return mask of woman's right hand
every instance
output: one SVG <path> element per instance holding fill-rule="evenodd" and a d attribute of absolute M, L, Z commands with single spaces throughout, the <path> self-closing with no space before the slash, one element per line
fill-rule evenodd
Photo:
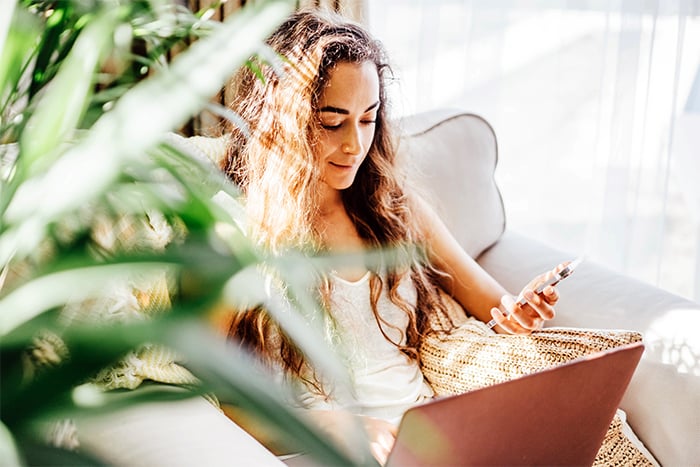
<path fill-rule="evenodd" d="M 359 416 L 362 420 L 370 442 L 370 451 L 378 462 L 382 465 L 386 464 L 387 458 L 393 447 L 396 439 L 397 431 L 396 426 L 384 420 L 366 416 Z"/>
<path fill-rule="evenodd" d="M 397 432 L 397 427 L 389 422 L 374 417 L 355 415 L 345 411 L 337 410 L 309 410 L 312 419 L 322 431 L 348 454 L 352 456 L 358 452 L 356 443 L 363 439 L 358 436 L 348 436 L 360 428 L 364 429 L 366 438 L 369 442 L 370 451 L 374 457 L 381 465 L 385 464 L 388 456 L 394 444 Z"/>
<path fill-rule="evenodd" d="M 540 295 L 535 292 L 538 287 L 562 271 L 570 262 L 560 264 L 554 269 L 536 277 L 525 286 L 519 296 L 525 298 L 525 304 L 516 304 L 517 299 L 509 295 L 504 295 L 501 300 L 500 308 L 496 307 L 492 308 L 491 315 L 501 330 L 511 334 L 528 334 L 537 329 L 542 328 L 545 321 L 553 319 L 555 315 L 554 305 L 558 302 L 559 294 L 556 288 L 552 285 L 545 287 Z"/>

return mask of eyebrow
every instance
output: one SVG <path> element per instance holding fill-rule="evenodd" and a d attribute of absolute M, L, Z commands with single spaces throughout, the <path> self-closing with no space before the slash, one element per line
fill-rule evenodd
<path fill-rule="evenodd" d="M 336 107 L 332 106 L 326 106 L 318 110 L 321 112 L 327 112 L 340 114 L 345 115 L 349 115 L 350 112 L 346 109 Z M 366 113 L 378 107 L 381 101 L 377 101 L 370 106 L 362 113 Z"/>

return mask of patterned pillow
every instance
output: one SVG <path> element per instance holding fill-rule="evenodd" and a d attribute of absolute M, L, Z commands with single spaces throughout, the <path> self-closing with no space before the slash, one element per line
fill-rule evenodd
<path fill-rule="evenodd" d="M 470 391 L 502 382 L 551 367 L 589 354 L 642 340 L 641 334 L 635 331 L 562 328 L 546 328 L 527 335 L 513 335 L 497 334 L 480 321 L 473 318 L 464 318 L 465 314 L 460 305 L 445 293 L 443 299 L 452 317 L 457 319 L 458 327 L 450 332 L 432 334 L 424 338 L 420 348 L 422 370 L 425 377 L 437 395 L 451 395 Z M 622 411 L 617 412 L 599 451 L 594 465 L 654 465 L 655 461 L 627 426 Z M 445 324 L 437 322 L 438 328 Z"/>

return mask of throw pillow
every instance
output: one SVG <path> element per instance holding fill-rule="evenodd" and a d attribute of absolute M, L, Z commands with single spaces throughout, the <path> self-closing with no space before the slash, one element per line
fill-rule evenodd
<path fill-rule="evenodd" d="M 513 335 L 497 334 L 482 322 L 473 318 L 462 318 L 457 321 L 458 327 L 450 331 L 433 333 L 425 337 L 420 348 L 421 363 L 423 374 L 437 395 L 451 395 L 471 391 L 549 368 L 589 354 L 642 340 L 641 334 L 634 331 L 563 328 L 546 328 L 527 335 Z M 628 437 L 625 432 L 631 432 L 624 419 L 624 413 L 618 412 L 613 420 L 597 456 L 595 465 L 610 465 L 611 460 L 622 461 L 624 465 L 652 465 L 656 463 L 644 447 L 634 445 L 639 440 L 634 436 Z M 460 305 L 450 296 L 443 294 L 443 299 L 452 317 L 466 316 Z M 445 329 L 444 323 L 436 322 L 437 328 Z"/>

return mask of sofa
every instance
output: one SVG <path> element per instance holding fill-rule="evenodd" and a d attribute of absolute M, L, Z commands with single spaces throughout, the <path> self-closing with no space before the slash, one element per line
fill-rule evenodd
<path fill-rule="evenodd" d="M 548 326 L 635 330 L 643 333 L 646 350 L 621 404 L 629 425 L 661 465 L 698 465 L 700 461 L 700 305 L 607 269 L 587 259 L 573 276 L 559 285 L 560 295 L 556 317 Z M 437 209 L 461 244 L 483 267 L 512 293 L 516 293 L 534 276 L 574 256 L 571 252 L 557 250 L 537 240 L 507 228 L 504 206 L 494 176 L 498 159 L 498 147 L 494 130 L 482 117 L 456 109 L 441 109 L 407 117 L 397 123 L 401 133 L 399 162 L 405 165 L 415 186 Z M 78 421 L 78 435 L 83 449 L 117 465 L 280 465 L 285 464 L 203 399 L 192 399 L 184 401 L 148 404 L 101 417 Z M 178 141 L 194 154 L 214 160 L 221 156 L 222 139 L 197 137 Z"/>

